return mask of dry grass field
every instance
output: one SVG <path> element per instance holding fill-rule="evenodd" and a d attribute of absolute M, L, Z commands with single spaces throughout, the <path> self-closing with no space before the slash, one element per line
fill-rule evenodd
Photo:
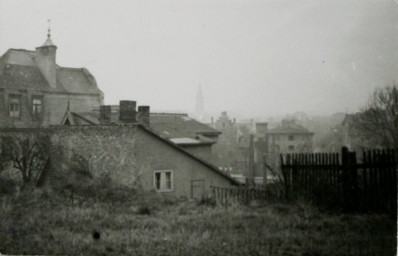
<path fill-rule="evenodd" d="M 109 186 L 100 190 L 100 186 L 89 186 L 84 189 L 75 189 L 73 196 L 66 188 L 59 191 L 37 189 L 17 195 L 13 193 L 3 193 L 0 198 L 0 253 L 5 254 L 21 254 L 114 255 L 392 255 L 396 255 L 396 222 L 383 215 L 352 215 L 324 212 L 315 207 L 303 202 L 290 203 L 252 204 L 248 206 L 234 205 L 226 207 L 214 205 L 210 202 L 196 202 L 185 200 L 167 200 L 152 193 L 141 193 Z"/>

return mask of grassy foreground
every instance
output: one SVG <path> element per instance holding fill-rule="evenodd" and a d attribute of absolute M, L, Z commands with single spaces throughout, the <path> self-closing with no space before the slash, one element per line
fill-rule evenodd
<path fill-rule="evenodd" d="M 166 201 L 153 194 L 144 194 L 117 192 L 90 195 L 86 198 L 75 194 L 73 200 L 69 194 L 57 194 L 52 191 L 36 190 L 18 195 L 3 195 L 0 199 L 0 254 L 39 254 L 130 255 L 396 255 L 396 223 L 383 215 L 359 215 L 329 214 L 321 212 L 316 208 L 304 203 L 258 205 L 249 207 L 239 205 L 224 207 L 187 201 Z M 92 238 L 94 233 L 97 239 Z"/>

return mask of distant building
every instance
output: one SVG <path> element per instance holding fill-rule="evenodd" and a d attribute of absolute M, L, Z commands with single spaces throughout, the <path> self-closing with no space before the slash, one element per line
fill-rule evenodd
<path fill-rule="evenodd" d="M 300 125 L 295 123 L 295 120 L 282 120 L 281 125 L 273 129 L 271 129 L 265 132 L 265 136 L 266 146 L 263 146 L 268 150 L 265 154 L 265 159 L 268 165 L 274 169 L 277 169 L 279 165 L 280 153 L 307 153 L 312 152 L 312 141 L 314 133 L 311 132 L 307 129 Z"/>
<path fill-rule="evenodd" d="M 49 32 L 47 39 L 43 45 L 32 51 L 21 49 L 10 49 L 0 57 L 0 127 L 29 127 L 46 126 L 59 124 L 66 110 L 77 111 L 88 111 L 94 108 L 98 108 L 103 102 L 103 92 L 98 88 L 94 77 L 86 68 L 70 68 L 58 66 L 56 62 L 56 53 L 57 47 L 53 43 Z"/>

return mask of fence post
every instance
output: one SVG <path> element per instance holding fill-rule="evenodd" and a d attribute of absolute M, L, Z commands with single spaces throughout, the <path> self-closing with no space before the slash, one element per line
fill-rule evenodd
<path fill-rule="evenodd" d="M 358 186 L 357 173 L 356 156 L 355 152 L 349 152 L 347 147 L 342 147 L 342 160 L 343 178 L 344 208 L 349 211 L 358 210 Z"/>

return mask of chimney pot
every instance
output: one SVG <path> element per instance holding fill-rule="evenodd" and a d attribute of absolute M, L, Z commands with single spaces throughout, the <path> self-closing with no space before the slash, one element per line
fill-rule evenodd
<path fill-rule="evenodd" d="M 101 124 L 104 123 L 110 123 L 111 121 L 111 106 L 109 105 L 101 105 L 100 108 L 100 120 L 99 120 Z"/>
<path fill-rule="evenodd" d="M 121 100 L 120 103 L 120 109 L 119 118 L 120 122 L 125 123 L 132 123 L 136 122 L 136 101 Z"/>
<path fill-rule="evenodd" d="M 150 126 L 150 106 L 138 106 L 138 113 L 137 117 L 138 121 L 139 122 L 145 126 L 149 128 Z"/>

